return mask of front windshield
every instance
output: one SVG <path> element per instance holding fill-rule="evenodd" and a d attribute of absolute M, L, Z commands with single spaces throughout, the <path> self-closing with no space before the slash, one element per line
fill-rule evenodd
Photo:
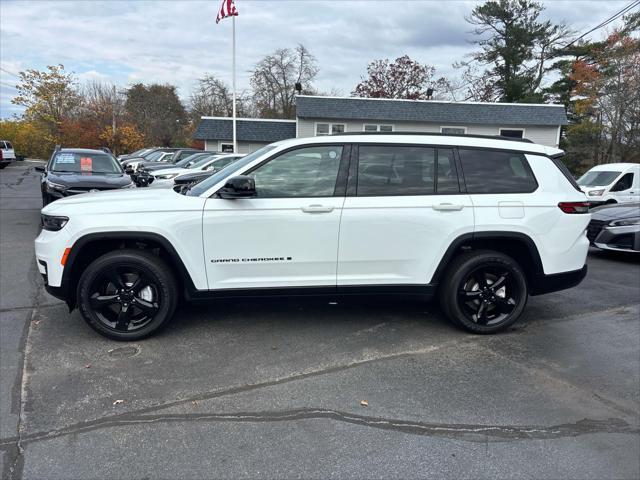
<path fill-rule="evenodd" d="M 161 151 L 154 151 L 148 154 L 146 154 L 142 155 L 145 160 L 150 161 L 155 161 L 164 155 L 167 152 L 159 150 Z"/>
<path fill-rule="evenodd" d="M 107 154 L 99 153 L 83 153 L 61 152 L 56 154 L 52 161 L 50 168 L 50 172 L 69 172 L 87 174 L 122 174 L 123 172 L 121 167 L 113 157 Z"/>
<path fill-rule="evenodd" d="M 191 162 L 197 161 L 200 158 L 208 157 L 212 154 L 210 153 L 205 153 L 199 152 L 201 153 L 195 153 L 184 158 L 175 164 L 176 167 L 184 167 Z"/>
<path fill-rule="evenodd" d="M 606 186 L 611 184 L 621 173 L 616 171 L 589 171 L 582 176 L 577 182 L 581 186 L 589 187 L 596 186 Z"/>
<path fill-rule="evenodd" d="M 267 145 L 229 165 L 191 188 L 186 194 L 190 196 L 198 196 L 222 180 L 233 175 L 236 172 L 253 161 L 278 147 L 275 145 Z"/>
<path fill-rule="evenodd" d="M 217 158 L 220 155 L 209 155 L 197 161 L 197 162 L 193 164 L 186 168 L 192 169 L 196 169 L 201 167 L 205 165 L 213 159 Z"/>

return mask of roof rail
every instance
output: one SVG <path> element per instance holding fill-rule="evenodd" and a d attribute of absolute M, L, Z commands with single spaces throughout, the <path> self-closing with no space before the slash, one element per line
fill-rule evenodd
<path fill-rule="evenodd" d="M 102 147 L 99 149 L 106 153 L 111 154 L 112 154 L 112 151 L 107 147 Z"/>
<path fill-rule="evenodd" d="M 495 140 L 501 140 L 525 143 L 535 143 L 528 138 L 516 138 L 497 135 L 464 134 L 451 134 L 436 132 L 421 132 L 399 131 L 395 131 L 393 132 L 347 132 L 331 134 L 330 136 L 368 135 L 386 135 L 390 136 L 399 135 L 409 135 L 432 136 L 457 137 L 468 138 L 490 139 Z"/>

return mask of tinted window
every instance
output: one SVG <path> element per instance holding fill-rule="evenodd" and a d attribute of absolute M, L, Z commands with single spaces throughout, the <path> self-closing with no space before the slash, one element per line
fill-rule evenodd
<path fill-rule="evenodd" d="M 359 146 L 359 153 L 357 191 L 357 196 L 386 196 L 409 195 L 424 195 L 434 193 L 435 149 L 419 147 L 371 146 Z"/>
<path fill-rule="evenodd" d="M 514 129 L 500 129 L 500 136 L 502 136 L 512 138 L 523 138 L 523 132 L 522 130 Z"/>
<path fill-rule="evenodd" d="M 105 154 L 78 153 L 64 152 L 60 152 L 55 155 L 51 164 L 50 170 L 54 172 L 73 172 L 90 174 L 102 173 L 121 174 L 122 170 L 120 166 L 114 158 Z"/>
<path fill-rule="evenodd" d="M 437 165 L 437 193 L 459 193 L 458 177 L 455 163 L 453 149 L 439 148 L 438 150 Z"/>
<path fill-rule="evenodd" d="M 286 152 L 253 170 L 249 175 L 255 178 L 257 196 L 265 198 L 309 197 L 332 196 L 334 192 L 342 153 L 342 146 L 315 146 Z"/>
<path fill-rule="evenodd" d="M 628 173 L 621 177 L 621 178 L 616 184 L 614 190 L 617 191 L 622 191 L 627 190 L 631 188 L 633 183 L 633 173 Z"/>
<path fill-rule="evenodd" d="M 523 154 L 497 151 L 481 150 L 459 149 L 463 172 L 468 193 L 526 193 L 534 191 L 538 186 Z"/>

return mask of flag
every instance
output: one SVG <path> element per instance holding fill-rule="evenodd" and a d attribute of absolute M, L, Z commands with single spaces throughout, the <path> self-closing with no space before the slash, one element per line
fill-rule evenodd
<path fill-rule="evenodd" d="M 222 4 L 216 18 L 216 24 L 226 17 L 237 16 L 238 12 L 236 8 L 233 0 L 222 0 Z"/>

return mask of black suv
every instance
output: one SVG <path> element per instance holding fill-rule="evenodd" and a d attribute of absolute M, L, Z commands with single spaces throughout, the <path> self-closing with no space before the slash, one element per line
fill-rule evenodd
<path fill-rule="evenodd" d="M 63 148 L 55 150 L 46 166 L 36 166 L 35 170 L 41 172 L 41 192 L 44 206 L 57 199 L 76 194 L 106 190 L 136 187 L 116 159 L 108 150 L 78 149 Z"/>

